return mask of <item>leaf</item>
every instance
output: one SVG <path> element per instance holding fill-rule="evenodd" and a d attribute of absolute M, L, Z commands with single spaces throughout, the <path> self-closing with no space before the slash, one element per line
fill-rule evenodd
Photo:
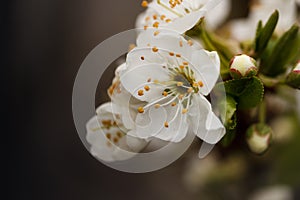
<path fill-rule="evenodd" d="M 253 78 L 246 78 L 234 80 L 231 80 L 224 83 L 226 93 L 231 95 L 237 100 L 239 109 L 240 108 L 245 109 L 251 108 L 256 106 L 262 101 L 264 92 L 264 88 L 263 84 L 260 79 L 256 77 L 251 77 Z"/>
<path fill-rule="evenodd" d="M 221 118 L 223 122 L 226 129 L 226 134 L 221 141 L 222 145 L 226 147 L 230 145 L 235 138 L 236 134 L 237 118 L 236 110 L 237 112 L 237 103 L 234 99 L 234 98 L 229 95 L 227 95 L 226 98 L 222 99 L 219 105 L 220 107 Z"/>
<path fill-rule="evenodd" d="M 279 17 L 279 13 L 277 9 L 270 17 L 264 27 L 262 27 L 262 21 L 259 22 L 257 29 L 255 43 L 255 51 L 258 57 L 264 50 L 265 50 L 274 32 L 278 22 Z"/>
<path fill-rule="evenodd" d="M 287 64 L 292 61 L 295 57 L 295 56 L 299 56 L 300 42 L 298 36 L 299 27 L 295 25 L 294 25 L 278 40 L 270 54 L 262 60 L 261 67 L 262 73 L 268 76 L 274 77 L 279 75 L 283 73 L 287 70 Z"/>

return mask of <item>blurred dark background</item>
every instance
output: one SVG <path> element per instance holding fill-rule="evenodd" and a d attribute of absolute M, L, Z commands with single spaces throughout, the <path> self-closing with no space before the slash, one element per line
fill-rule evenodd
<path fill-rule="evenodd" d="M 8 117 L 9 121 L 3 121 L 7 131 L 2 133 L 9 138 L 4 143 L 4 157 L 7 161 L 9 170 L 5 173 L 8 177 L 9 195 L 11 199 L 71 199 L 76 200 L 119 199 L 200 199 L 187 191 L 182 182 L 182 167 L 183 158 L 164 169 L 156 172 L 145 174 L 128 174 L 116 171 L 101 164 L 91 156 L 81 143 L 74 126 L 71 107 L 71 100 L 73 83 L 77 72 L 83 60 L 92 49 L 102 41 L 111 36 L 127 29 L 134 28 L 135 18 L 143 10 L 140 6 L 140 0 L 115 0 L 111 1 L 95 0 L 29 0 L 17 1 L 11 0 L 2 2 L 1 26 L 3 50 L 2 68 L 4 69 L 3 77 L 4 93 L 8 95 L 7 104 L 3 104 L 4 110 Z M 233 7 L 241 12 L 232 17 L 245 14 L 247 10 L 247 0 L 236 0 Z M 12 74 L 13 80 L 6 76 L 6 72 Z M 104 89 L 109 85 L 103 85 Z"/>

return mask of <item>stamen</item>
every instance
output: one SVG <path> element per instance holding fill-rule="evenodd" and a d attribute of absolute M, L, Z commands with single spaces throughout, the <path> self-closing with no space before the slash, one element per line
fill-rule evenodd
<path fill-rule="evenodd" d="M 194 88 L 190 87 L 187 92 L 190 93 L 194 92 L 193 91 L 193 89 Z"/>
<path fill-rule="evenodd" d="M 157 47 L 153 47 L 152 50 L 154 52 L 158 52 L 158 48 Z"/>
<path fill-rule="evenodd" d="M 139 90 L 138 93 L 139 96 L 143 96 L 144 95 L 144 91 L 143 90 Z"/>
<path fill-rule="evenodd" d="M 181 40 L 179 43 L 180 47 L 183 47 L 183 42 Z"/>
<path fill-rule="evenodd" d="M 183 70 L 185 67 L 182 65 L 180 65 L 179 68 Z"/>
<path fill-rule="evenodd" d="M 187 62 L 183 62 L 183 65 L 189 65 L 189 63 Z"/>
<path fill-rule="evenodd" d="M 180 54 L 176 54 L 176 57 L 181 57 L 181 55 Z"/>
<path fill-rule="evenodd" d="M 145 60 L 145 57 L 143 56 L 142 55 L 141 60 Z"/>
<path fill-rule="evenodd" d="M 124 135 L 120 132 L 117 132 L 117 136 L 120 138 L 124 137 L 122 136 Z"/>
<path fill-rule="evenodd" d="M 148 26 L 144 26 L 144 30 L 147 30 L 148 28 Z"/>
<path fill-rule="evenodd" d="M 148 2 L 147 1 L 143 1 L 141 5 L 141 6 L 145 8 L 148 7 Z"/>
<path fill-rule="evenodd" d="M 174 102 L 170 105 L 173 107 L 177 105 L 177 104 L 178 103 Z"/>
<path fill-rule="evenodd" d="M 166 97 L 168 94 L 165 90 L 162 94 L 162 95 Z"/>
<path fill-rule="evenodd" d="M 144 113 L 144 108 L 143 107 L 139 107 L 138 110 L 139 113 Z"/>
<path fill-rule="evenodd" d="M 160 108 L 161 105 L 160 104 L 156 104 L 154 107 L 157 109 Z"/>
<path fill-rule="evenodd" d="M 106 138 L 110 140 L 111 139 L 111 135 L 112 134 L 108 133 L 106 134 Z"/>
<path fill-rule="evenodd" d="M 167 17 L 165 15 L 161 15 L 160 19 L 163 20 Z"/>
<path fill-rule="evenodd" d="M 191 47 L 193 45 L 193 41 L 192 40 L 188 40 L 188 43 Z"/>
<path fill-rule="evenodd" d="M 167 23 L 169 23 L 173 20 L 169 19 L 166 19 L 165 22 Z"/>
<path fill-rule="evenodd" d="M 182 114 L 186 114 L 188 111 L 188 109 L 183 109 L 182 112 Z"/>
<path fill-rule="evenodd" d="M 114 137 L 113 140 L 114 143 L 118 143 L 119 139 L 116 137 Z"/>
<path fill-rule="evenodd" d="M 144 89 L 147 91 L 151 90 L 149 89 L 151 88 L 147 85 L 143 87 L 145 88 Z"/>
<path fill-rule="evenodd" d="M 199 81 L 198 84 L 200 87 L 203 87 L 204 85 L 202 81 Z"/>
<path fill-rule="evenodd" d="M 157 15 L 155 13 L 153 16 L 154 21 L 155 20 L 157 20 Z"/>
<path fill-rule="evenodd" d="M 147 81 L 147 82 L 151 82 L 151 78 L 150 77 Z"/>
<path fill-rule="evenodd" d="M 157 36 L 160 32 L 159 31 L 155 31 L 154 34 L 154 36 Z"/>
<path fill-rule="evenodd" d="M 179 87 L 183 86 L 183 82 L 177 82 L 177 86 Z"/>
<path fill-rule="evenodd" d="M 168 122 L 165 122 L 164 125 L 167 129 L 169 126 Z"/>
<path fill-rule="evenodd" d="M 159 26 L 159 22 L 154 22 L 153 25 L 154 28 L 158 28 Z"/>
<path fill-rule="evenodd" d="M 172 52 L 169 53 L 170 56 L 174 56 L 175 54 Z"/>

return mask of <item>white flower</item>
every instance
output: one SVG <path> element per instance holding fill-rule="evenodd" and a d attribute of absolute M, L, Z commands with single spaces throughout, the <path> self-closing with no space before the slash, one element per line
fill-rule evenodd
<path fill-rule="evenodd" d="M 271 14 L 277 9 L 279 12 L 279 20 L 276 31 L 281 32 L 286 30 L 290 28 L 296 21 L 296 5 L 295 0 L 259 0 L 259 2 L 253 6 L 251 8 L 249 16 L 247 19 L 242 19 L 236 20 L 232 22 L 231 27 L 232 36 L 240 41 L 244 41 L 246 40 L 253 39 L 255 35 L 256 27 L 260 19 L 265 24 Z"/>
<path fill-rule="evenodd" d="M 86 138 L 88 142 L 91 146 L 90 150 L 91 154 L 101 160 L 110 162 L 112 161 L 125 160 L 135 156 L 138 151 L 142 150 L 146 144 L 146 142 L 142 140 L 128 136 L 124 130 L 126 130 L 122 122 L 121 118 L 121 114 L 113 112 L 113 107 L 111 102 L 101 105 L 96 111 L 97 115 L 90 119 L 86 126 L 87 132 Z"/>
<path fill-rule="evenodd" d="M 145 12 L 139 15 L 137 19 L 136 26 L 138 28 L 142 28 L 146 29 L 149 27 L 156 27 L 154 28 L 163 27 L 180 33 L 184 33 L 194 27 L 197 23 L 206 13 L 208 11 L 212 10 L 214 12 L 210 12 L 210 16 L 208 16 L 208 24 L 215 27 L 221 23 L 226 17 L 229 11 L 229 4 L 228 0 L 154 0 L 148 4 L 147 1 L 143 1 L 142 5 L 149 8 Z M 218 4 L 222 1 L 221 5 Z M 216 7 L 214 11 L 212 9 Z"/>
<path fill-rule="evenodd" d="M 145 104 L 137 109 L 139 113 L 136 117 L 135 121 L 136 127 L 127 134 L 144 139 L 158 138 L 166 141 L 179 142 L 186 136 L 189 126 L 194 133 L 203 140 L 208 143 L 213 144 L 217 143 L 225 134 L 225 129 L 218 118 L 213 112 L 210 104 L 203 95 L 208 95 L 214 86 L 219 76 L 220 70 L 220 61 L 217 52 L 207 52 L 201 49 L 190 40 L 188 41 L 178 34 L 162 31 L 158 33 L 154 30 L 148 30 L 140 34 L 137 40 L 137 47 L 127 54 L 126 69 L 120 74 L 120 82 L 130 94 L 141 101 Z"/>

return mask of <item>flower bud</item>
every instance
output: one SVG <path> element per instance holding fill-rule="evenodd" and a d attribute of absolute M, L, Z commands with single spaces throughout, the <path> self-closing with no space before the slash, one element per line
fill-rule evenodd
<path fill-rule="evenodd" d="M 242 77 L 251 77 L 256 75 L 258 70 L 257 68 L 256 61 L 252 58 L 251 57 L 244 54 L 236 56 L 231 60 L 230 65 L 230 72 L 231 76 L 235 79 L 238 79 Z"/>
<path fill-rule="evenodd" d="M 268 126 L 264 124 L 260 123 L 261 124 L 255 124 L 250 127 L 247 131 L 246 136 L 247 143 L 250 149 L 253 153 L 260 154 L 264 153 L 269 147 L 272 137 L 272 129 Z"/>
<path fill-rule="evenodd" d="M 298 61 L 298 63 L 292 72 L 287 76 L 286 83 L 290 86 L 297 89 L 300 89 L 300 61 Z"/>

